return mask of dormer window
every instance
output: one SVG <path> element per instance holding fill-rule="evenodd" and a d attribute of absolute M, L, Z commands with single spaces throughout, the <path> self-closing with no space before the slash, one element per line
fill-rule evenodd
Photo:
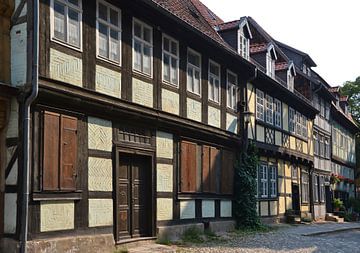
<path fill-rule="evenodd" d="M 295 70 L 294 64 L 291 62 L 288 69 L 287 74 L 287 86 L 289 90 L 293 92 L 294 90 L 294 82 L 296 73 Z"/>
<path fill-rule="evenodd" d="M 267 75 L 273 78 L 275 78 L 275 62 L 277 57 L 276 56 L 275 50 L 273 45 L 270 45 L 268 48 L 266 56 L 266 71 Z"/>
<path fill-rule="evenodd" d="M 247 20 L 243 20 L 239 26 L 238 33 L 238 53 L 244 58 L 248 60 L 249 60 L 250 52 L 250 40 L 252 37 L 252 36 Z"/>

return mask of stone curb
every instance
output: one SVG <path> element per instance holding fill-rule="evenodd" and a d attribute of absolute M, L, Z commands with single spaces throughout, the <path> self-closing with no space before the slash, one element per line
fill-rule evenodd
<path fill-rule="evenodd" d="M 360 229 L 360 224 L 359 226 L 343 228 L 329 230 L 323 231 L 321 231 L 309 233 L 300 234 L 303 236 L 313 236 L 317 235 L 328 234 L 340 232 L 352 230 L 355 230 Z"/>

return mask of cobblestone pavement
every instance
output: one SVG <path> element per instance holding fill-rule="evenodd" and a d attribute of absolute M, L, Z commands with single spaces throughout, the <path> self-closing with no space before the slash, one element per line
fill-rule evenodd
<path fill-rule="evenodd" d="M 230 239 L 224 242 L 211 242 L 187 248 L 178 248 L 177 252 L 206 253 L 224 253 L 244 252 L 257 253 L 290 252 L 294 253 L 321 252 L 331 253 L 332 252 L 340 253 L 345 252 L 352 252 L 350 253 L 360 252 L 360 231 L 358 230 L 345 231 L 328 234 L 303 236 L 302 234 L 320 231 L 319 226 L 325 226 L 321 229 L 325 230 L 331 227 L 338 229 L 347 224 L 324 224 L 322 225 L 308 225 L 283 227 L 277 230 L 267 233 L 263 233 L 239 237 L 233 234 Z M 358 227 L 359 223 L 354 227 Z"/>

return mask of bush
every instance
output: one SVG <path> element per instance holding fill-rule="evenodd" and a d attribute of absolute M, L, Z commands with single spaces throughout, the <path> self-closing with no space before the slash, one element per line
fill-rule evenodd
<path fill-rule="evenodd" d="M 360 200 L 358 199 L 356 199 L 352 197 L 349 199 L 350 207 L 352 207 L 353 211 L 357 213 L 360 213 Z"/>
<path fill-rule="evenodd" d="M 333 203 L 334 208 L 339 208 L 343 206 L 343 201 L 342 201 L 338 198 L 334 198 Z"/>
<path fill-rule="evenodd" d="M 182 241 L 186 243 L 186 242 L 193 243 L 200 243 L 204 242 L 203 236 L 202 236 L 203 234 L 201 230 L 194 226 L 195 227 L 191 227 L 184 232 L 181 239 L 182 239 Z"/>

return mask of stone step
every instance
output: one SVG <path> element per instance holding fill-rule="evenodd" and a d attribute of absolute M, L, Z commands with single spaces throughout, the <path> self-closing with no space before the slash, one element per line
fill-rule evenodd
<path fill-rule="evenodd" d="M 326 216 L 325 220 L 327 221 L 331 221 L 335 222 L 342 223 L 344 222 L 344 218 L 341 218 L 333 214 L 326 214 Z"/>

